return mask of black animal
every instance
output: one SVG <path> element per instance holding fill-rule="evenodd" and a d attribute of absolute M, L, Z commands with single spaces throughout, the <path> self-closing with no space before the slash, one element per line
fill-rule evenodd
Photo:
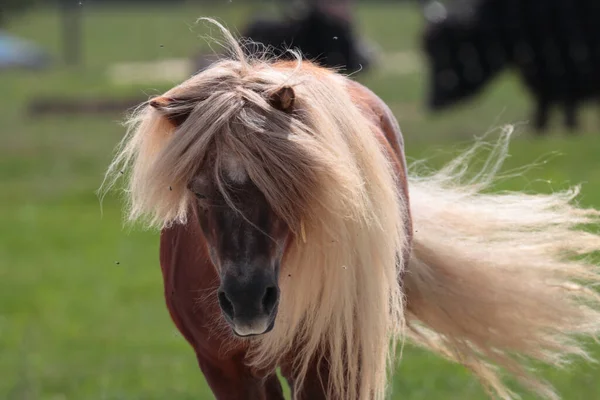
<path fill-rule="evenodd" d="M 600 0 L 474 0 L 447 7 L 438 2 L 431 3 L 424 8 L 428 21 L 423 38 L 423 46 L 429 62 L 431 83 L 429 97 L 430 109 L 438 110 L 472 97 L 484 88 L 487 83 L 504 68 L 513 67 L 521 76 L 525 84 L 535 97 L 537 104 L 533 120 L 536 128 L 541 132 L 546 129 L 550 107 L 555 104 L 562 105 L 565 113 L 565 125 L 572 130 L 577 127 L 577 108 L 580 103 L 593 99 L 600 99 Z"/>
<path fill-rule="evenodd" d="M 371 64 L 372 58 L 365 47 L 356 37 L 351 24 L 346 21 L 321 11 L 316 7 L 310 7 L 309 9 L 299 12 L 292 16 L 288 16 L 282 20 L 277 20 L 259 17 L 251 22 L 242 33 L 243 36 L 263 45 L 271 47 L 270 51 L 284 59 L 292 59 L 293 55 L 286 50 L 296 48 L 300 49 L 305 58 L 315 61 L 323 66 L 336 69 L 341 72 L 348 73 L 353 73 L 366 70 Z M 265 50 L 262 46 L 253 48 L 254 53 Z"/>

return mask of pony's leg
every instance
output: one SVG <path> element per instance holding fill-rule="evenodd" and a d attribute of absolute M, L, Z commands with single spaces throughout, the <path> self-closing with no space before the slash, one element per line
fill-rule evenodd
<path fill-rule="evenodd" d="M 570 133 L 574 133 L 578 126 L 577 113 L 577 103 L 569 98 L 565 103 L 564 107 L 565 117 L 565 125 Z"/>
<path fill-rule="evenodd" d="M 315 363 L 309 367 L 305 378 L 301 387 L 297 388 L 295 380 L 291 377 L 290 368 L 282 367 L 282 373 L 288 382 L 292 393 L 293 400 L 342 400 L 340 399 L 328 399 L 326 390 L 328 385 L 329 370 L 325 362 L 323 362 L 318 365 Z M 298 396 L 293 396 L 294 392 L 296 392 Z"/>
<path fill-rule="evenodd" d="M 283 390 L 279 379 L 276 374 L 272 374 L 264 382 L 266 398 L 268 400 L 284 400 Z"/>
<path fill-rule="evenodd" d="M 197 355 L 199 365 L 209 386 L 217 400 L 284 400 L 283 390 L 277 376 L 274 374 L 267 377 L 257 377 L 243 362 L 241 358 L 235 358 L 231 360 L 217 360 L 199 355 Z"/>
<path fill-rule="evenodd" d="M 542 96 L 537 97 L 537 101 L 534 118 L 534 126 L 536 130 L 537 134 L 545 134 L 546 132 L 547 124 L 549 116 L 549 111 L 550 103 L 547 99 Z"/>

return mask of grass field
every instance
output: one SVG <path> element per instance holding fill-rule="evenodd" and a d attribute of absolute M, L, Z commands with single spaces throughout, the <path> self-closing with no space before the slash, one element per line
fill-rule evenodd
<path fill-rule="evenodd" d="M 123 229 L 119 200 L 113 196 L 104 200 L 103 216 L 95 193 L 115 145 L 124 132 L 119 123 L 123 115 L 32 119 L 25 114 L 26 103 L 33 95 L 124 96 L 158 93 L 169 86 L 117 87 L 109 85 L 105 70 L 111 63 L 188 56 L 205 45 L 197 36 L 208 32 L 193 22 L 199 16 L 215 16 L 238 29 L 253 10 L 250 6 L 224 2 L 222 7 L 104 9 L 85 4 L 84 65 L 76 68 L 57 67 L 44 73 L 13 72 L 0 74 L 0 351 L 0 399 L 103 399 L 176 400 L 212 398 L 191 351 L 168 317 L 163 301 L 156 232 Z M 391 105 L 403 128 L 409 159 L 430 158 L 436 166 L 473 138 L 500 124 L 528 121 L 529 97 L 509 72 L 496 81 L 481 97 L 449 113 L 432 117 L 422 107 L 426 83 L 425 74 L 395 74 L 376 69 L 360 79 Z M 518 167 L 545 158 L 548 162 L 502 184 L 502 188 L 550 191 L 583 182 L 582 204 L 600 206 L 600 112 L 589 108 L 584 114 L 583 127 L 577 136 L 568 136 L 558 128 L 542 139 L 529 136 L 527 125 L 520 125 L 506 168 Z M 477 382 L 463 369 L 408 346 L 394 382 L 395 400 L 486 399 Z M 421 18 L 410 6 L 372 5 L 359 8 L 360 29 L 387 52 L 418 51 Z M 600 399 L 599 369 L 593 365 L 576 364 L 569 372 L 542 369 L 566 400 Z M 12 21 L 8 30 L 37 42 L 59 57 L 60 51 L 59 15 L 54 10 L 36 10 Z"/>

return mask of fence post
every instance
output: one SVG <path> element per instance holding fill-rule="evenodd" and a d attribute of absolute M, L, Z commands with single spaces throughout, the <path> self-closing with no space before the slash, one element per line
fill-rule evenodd
<path fill-rule="evenodd" d="M 62 17 L 64 61 L 68 65 L 72 66 L 79 65 L 81 62 L 82 26 L 82 1 L 78 0 L 61 0 Z"/>

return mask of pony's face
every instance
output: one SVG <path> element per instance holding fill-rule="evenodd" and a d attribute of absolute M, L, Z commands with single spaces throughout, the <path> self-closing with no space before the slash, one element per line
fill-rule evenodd
<path fill-rule="evenodd" d="M 278 282 L 281 261 L 290 235 L 290 227 L 277 214 L 264 195 L 248 174 L 241 159 L 236 158 L 235 152 L 222 148 L 218 155 L 216 146 L 213 153 L 204 155 L 199 170 L 187 181 L 187 189 L 194 195 L 198 221 L 202 229 L 211 259 L 219 274 L 218 301 L 224 317 L 237 336 L 245 337 L 263 334 L 270 331 L 274 326 L 278 308 L 280 293 Z M 172 104 L 185 103 L 186 100 L 162 97 L 152 101 L 149 105 L 159 110 L 177 127 L 184 123 L 189 116 L 189 112 L 181 112 L 171 108 Z M 270 95 L 269 102 L 272 108 L 289 113 L 294 103 L 294 93 L 292 88 L 285 86 Z"/>
<path fill-rule="evenodd" d="M 287 225 L 275 214 L 263 195 L 242 170 L 227 171 L 224 180 L 227 186 L 227 200 L 208 175 L 197 175 L 188 183 L 188 188 L 196 198 L 198 212 L 197 216 L 205 236 L 212 261 L 218 271 L 220 278 L 220 286 L 218 290 L 218 301 L 225 319 L 238 337 L 250 336 L 264 334 L 273 328 L 278 309 L 279 293 L 278 279 L 282 257 L 289 233 Z"/>

